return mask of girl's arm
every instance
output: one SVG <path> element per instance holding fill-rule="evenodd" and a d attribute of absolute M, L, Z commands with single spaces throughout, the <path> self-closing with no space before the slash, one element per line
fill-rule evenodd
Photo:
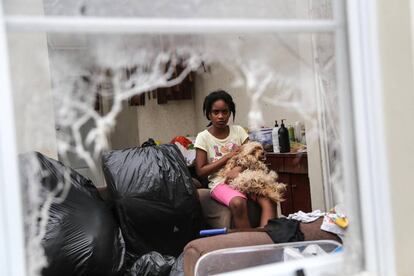
<path fill-rule="evenodd" d="M 226 176 L 225 182 L 229 183 L 229 182 L 233 180 L 243 171 L 242 167 L 235 167 L 229 171 Z"/>
<path fill-rule="evenodd" d="M 229 182 L 235 179 L 240 173 L 244 171 L 245 170 L 241 167 L 235 167 L 229 171 L 226 176 L 225 182 Z M 249 142 L 249 138 L 247 137 L 242 144 L 243 145 Z"/>
<path fill-rule="evenodd" d="M 224 167 L 228 160 L 232 157 L 237 153 L 238 153 L 238 150 L 229 153 L 225 155 L 220 159 L 216 161 L 209 164 L 207 158 L 207 153 L 203 150 L 196 148 L 196 172 L 198 176 L 202 177 L 206 177 L 211 174 L 218 171 L 223 167 Z"/>

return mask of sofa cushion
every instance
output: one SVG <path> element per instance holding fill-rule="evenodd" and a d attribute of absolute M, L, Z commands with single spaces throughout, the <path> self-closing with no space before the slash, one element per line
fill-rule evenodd
<path fill-rule="evenodd" d="M 220 228 L 229 227 L 231 224 L 231 213 L 229 209 L 225 206 L 219 203 L 210 197 L 210 189 L 198 189 L 198 194 L 201 206 L 205 221 L 209 227 L 214 228 Z"/>

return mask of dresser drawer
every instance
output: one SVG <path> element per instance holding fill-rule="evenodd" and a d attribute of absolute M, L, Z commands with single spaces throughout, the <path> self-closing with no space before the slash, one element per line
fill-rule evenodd
<path fill-rule="evenodd" d="M 299 210 L 307 212 L 312 211 L 310 191 L 310 185 L 308 175 L 308 168 L 307 153 L 266 153 L 266 160 L 265 162 L 270 169 L 276 171 L 278 174 L 278 182 L 286 184 L 286 189 L 284 196 L 285 201 L 281 202 L 281 208 L 282 214 L 286 216 Z"/>
<path fill-rule="evenodd" d="M 273 170 L 277 172 L 280 172 L 284 170 L 284 158 L 279 156 L 272 155 L 268 155 L 266 156 L 266 160 L 265 162 L 269 169 Z"/>
<path fill-rule="evenodd" d="M 297 154 L 299 155 L 295 156 L 288 156 L 284 158 L 284 162 L 283 171 L 285 172 L 299 174 L 307 174 L 308 172 L 308 165 L 307 156 Z"/>
<path fill-rule="evenodd" d="M 307 153 L 301 153 L 291 154 L 293 153 L 283 154 L 267 153 L 265 162 L 269 168 L 278 172 L 282 172 L 300 174 L 308 174 L 308 168 Z"/>

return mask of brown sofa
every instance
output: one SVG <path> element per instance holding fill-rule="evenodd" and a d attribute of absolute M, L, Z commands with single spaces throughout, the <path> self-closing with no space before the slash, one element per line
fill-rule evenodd
<path fill-rule="evenodd" d="M 194 268 L 199 258 L 203 255 L 214 250 L 237 247 L 268 244 L 272 244 L 273 242 L 266 232 L 238 232 L 227 234 L 197 239 L 188 243 L 184 249 L 184 272 L 186 276 L 194 275 Z M 311 223 L 300 223 L 300 228 L 304 235 L 305 241 L 320 240 L 334 240 L 338 242 L 341 242 L 337 235 L 321 230 L 320 228 L 323 218 L 321 218 Z"/>
<path fill-rule="evenodd" d="M 184 249 L 184 271 L 186 276 L 190 276 L 194 274 L 194 269 L 198 260 L 202 255 L 215 250 L 236 247 L 269 244 L 273 243 L 267 233 L 263 232 L 241 232 L 202 238 L 194 240 L 188 243 Z M 206 224 L 212 228 L 222 228 L 224 227 L 231 228 L 232 223 L 230 210 L 225 206 L 217 202 L 211 198 L 209 189 L 198 189 L 198 194 Z M 341 242 L 338 236 L 320 229 L 323 219 L 323 217 L 311 223 L 301 223 L 300 228 L 304 235 L 305 241 L 320 240 L 333 240 Z M 260 220 L 260 215 L 261 211 L 259 205 L 253 202 L 249 201 L 248 205 L 249 217 L 252 227 L 258 227 Z"/>

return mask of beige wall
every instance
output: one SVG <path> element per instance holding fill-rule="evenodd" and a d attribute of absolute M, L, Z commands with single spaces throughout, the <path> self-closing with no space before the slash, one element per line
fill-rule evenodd
<path fill-rule="evenodd" d="M 140 144 L 139 142 L 138 134 L 137 111 L 137 107 L 133 106 L 129 106 L 125 100 L 123 103 L 123 107 L 119 114 L 117 115 L 116 120 L 115 128 L 110 136 L 111 149 L 121 149 L 125 148 L 134 147 Z"/>
<path fill-rule="evenodd" d="M 216 63 L 209 66 L 209 72 L 196 75 L 196 95 L 195 99 L 196 109 L 196 127 L 198 132 L 204 129 L 208 122 L 204 115 L 202 113 L 202 105 L 205 97 L 211 92 L 219 89 L 223 89 L 231 94 L 236 104 L 236 117 L 235 124 L 239 124 L 245 127 L 248 127 L 248 117 L 247 115 L 251 107 L 251 100 L 247 94 L 246 87 L 235 85 L 235 78 L 234 74 L 218 63 Z M 261 107 L 264 115 L 264 126 L 271 127 L 274 125 L 274 120 L 277 119 L 280 125 L 280 119 L 287 119 L 288 122 L 292 122 L 303 119 L 298 113 L 286 108 L 275 107 L 267 103 L 263 103 Z"/>
<path fill-rule="evenodd" d="M 394 228 L 397 275 L 413 275 L 413 257 L 414 239 L 412 232 L 414 225 L 412 212 L 414 208 L 414 184 L 412 172 L 414 168 L 414 129 L 413 125 L 414 115 L 414 79 L 412 46 L 413 29 L 410 25 L 410 1 L 406 0 L 395 1 L 379 0 L 378 7 L 380 56 L 384 109 L 384 124 L 387 131 L 385 135 L 388 158 L 388 163 L 391 195 L 392 199 L 392 214 L 394 222 Z"/>
<path fill-rule="evenodd" d="M 195 109 L 194 100 L 190 100 L 170 101 L 166 104 L 158 105 L 156 99 L 148 100 L 147 97 L 145 106 L 136 107 L 137 109 L 139 141 L 140 144 L 144 142 L 149 138 L 153 138 L 167 144 L 174 137 L 179 135 L 184 136 L 189 135 L 191 136 L 196 134 L 195 125 Z"/>

